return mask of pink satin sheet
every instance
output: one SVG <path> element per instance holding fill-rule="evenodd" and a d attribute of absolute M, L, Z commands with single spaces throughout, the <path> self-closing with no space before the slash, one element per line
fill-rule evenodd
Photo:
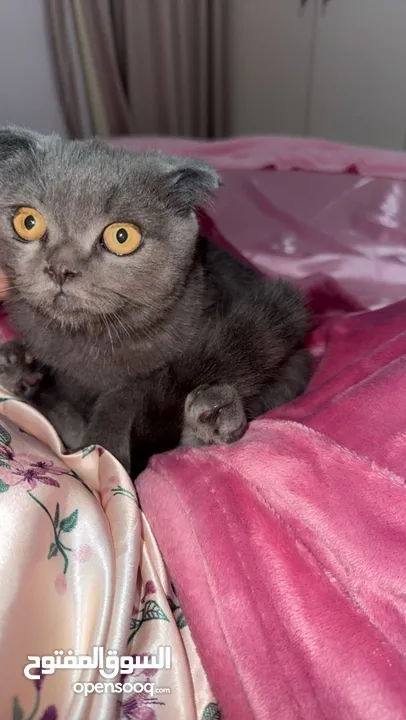
<path fill-rule="evenodd" d="M 206 720 L 217 708 L 183 614 L 148 522 L 139 507 L 133 485 L 125 471 L 111 455 L 94 446 L 67 457 L 54 430 L 42 416 L 30 407 L 0 392 L 0 685 L 0 719 L 24 720 Z M 111 680 L 101 676 L 98 669 L 57 669 L 53 675 L 41 674 L 38 680 L 28 679 L 22 674 L 30 656 L 54 656 L 55 650 L 72 651 L 75 656 L 92 656 L 94 646 L 104 648 L 104 657 L 112 649 L 118 656 L 149 657 L 159 654 L 159 647 L 171 646 L 171 665 L 170 669 L 136 668 L 129 675 L 117 676 Z M 76 683 L 107 684 L 106 692 L 93 691 L 88 685 L 88 696 Z M 110 687 L 111 683 L 131 684 L 122 692 Z M 153 683 L 157 690 L 147 687 L 144 683 Z"/>
<path fill-rule="evenodd" d="M 223 184 L 218 193 L 213 209 L 206 212 L 212 222 L 203 226 L 219 240 L 234 248 L 258 269 L 268 275 L 283 274 L 298 280 L 305 287 L 322 282 L 320 275 L 336 280 L 347 293 L 363 307 L 377 308 L 405 298 L 406 229 L 406 153 L 345 146 L 321 140 L 277 137 L 259 138 L 245 138 L 209 143 L 184 139 L 131 137 L 115 139 L 112 143 L 130 150 L 156 149 L 172 154 L 200 157 L 218 169 Z"/>

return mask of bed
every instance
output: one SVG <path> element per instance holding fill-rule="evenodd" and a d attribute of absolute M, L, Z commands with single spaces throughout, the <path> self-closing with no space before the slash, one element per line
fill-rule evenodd
<path fill-rule="evenodd" d="M 108 453 L 93 447 L 67 457 L 54 429 L 38 413 L 4 394 L 1 399 L 0 439 L 1 577 L 9 582 L 0 599 L 2 624 L 0 702 L 1 718 L 127 718 L 131 720 L 249 720 L 337 718 L 402 719 L 406 716 L 406 577 L 403 560 L 406 546 L 406 300 L 406 157 L 400 154 L 290 138 L 251 138 L 214 143 L 154 138 L 118 138 L 111 142 L 135 150 L 148 147 L 205 158 L 221 171 L 223 183 L 213 208 L 200 212 L 201 231 L 242 257 L 265 275 L 286 275 L 304 289 L 315 318 L 308 344 L 314 359 L 314 376 L 303 397 L 253 422 L 242 441 L 226 448 L 181 449 L 153 458 L 137 484 L 137 496 L 126 473 Z M 171 692 L 89 692 L 85 698 L 85 683 L 106 682 L 95 667 L 69 668 L 28 680 L 22 673 L 27 655 L 42 656 L 73 646 L 75 655 L 88 655 L 93 646 L 114 649 L 120 655 L 150 657 L 162 646 L 171 646 L 171 668 L 136 668 L 125 677 L 135 683 L 152 683 Z M 4 339 L 13 333 L 3 312 L 1 324 Z"/>

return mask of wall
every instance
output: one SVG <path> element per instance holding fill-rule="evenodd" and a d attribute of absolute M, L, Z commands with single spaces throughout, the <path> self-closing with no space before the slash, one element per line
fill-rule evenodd
<path fill-rule="evenodd" d="M 230 129 L 232 135 L 259 134 L 277 134 L 300 135 L 305 134 L 309 85 L 311 75 L 312 45 L 317 4 L 309 2 L 300 10 L 300 0 L 234 0 L 228 4 L 229 18 L 230 107 Z"/>
<path fill-rule="evenodd" d="M 54 131 L 66 134 L 62 113 L 59 104 L 53 77 L 51 55 L 46 31 L 43 0 L 0 0 L 0 124 L 12 123 L 46 133 Z"/>

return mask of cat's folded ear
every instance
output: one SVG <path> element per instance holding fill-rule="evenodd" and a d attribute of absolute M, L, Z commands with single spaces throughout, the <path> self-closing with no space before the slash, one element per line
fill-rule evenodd
<path fill-rule="evenodd" d="M 168 165 L 164 177 L 164 181 L 167 189 L 169 202 L 174 209 L 180 213 L 188 213 L 193 210 L 198 206 L 206 204 L 209 202 L 214 192 L 220 185 L 220 180 L 216 171 L 206 163 L 200 160 L 192 158 L 168 158 Z"/>
<path fill-rule="evenodd" d="M 41 150 L 45 144 L 46 137 L 40 134 L 30 130 L 21 128 L 14 126 L 4 126 L 0 128 L 0 161 L 9 159 L 17 155 Z"/>

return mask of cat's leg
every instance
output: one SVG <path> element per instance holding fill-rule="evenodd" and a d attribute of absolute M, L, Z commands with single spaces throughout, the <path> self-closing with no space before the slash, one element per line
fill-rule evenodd
<path fill-rule="evenodd" d="M 272 409 L 289 402 L 304 392 L 309 380 L 311 369 L 311 359 L 307 350 L 303 348 L 297 351 L 283 363 L 276 378 L 262 389 L 260 394 L 243 400 L 234 386 L 229 384 L 201 385 L 187 396 L 184 408 L 184 416 L 181 441 L 180 445 L 196 447 L 213 444 L 219 445 L 232 443 L 240 439 L 247 428 L 247 422 Z"/>
<path fill-rule="evenodd" d="M 29 403 L 46 417 L 56 430 L 62 439 L 67 449 L 80 446 L 85 428 L 85 420 L 79 411 L 66 399 L 48 376 L 49 370 L 37 362 L 21 340 L 12 340 L 0 346 L 0 385 L 17 398 Z"/>
<path fill-rule="evenodd" d="M 83 441 L 86 429 L 86 422 L 82 414 L 68 401 L 51 392 L 46 392 L 39 395 L 36 399 L 35 406 L 48 420 L 52 425 L 62 440 L 67 451 L 71 452 L 83 447 Z"/>
<path fill-rule="evenodd" d="M 267 385 L 259 396 L 250 398 L 245 404 L 248 419 L 251 420 L 271 410 L 281 406 L 293 400 L 304 392 L 308 384 L 311 374 L 311 357 L 307 349 L 301 348 L 295 352 L 282 364 L 276 377 L 272 382 Z"/>
<path fill-rule="evenodd" d="M 127 386 L 110 391 L 99 397 L 94 406 L 85 435 L 86 445 L 99 444 L 114 455 L 131 475 L 134 480 L 146 466 L 150 456 L 175 448 L 179 444 L 184 396 L 179 391 L 170 368 L 162 368 L 151 376 L 144 378 L 139 377 L 129 382 Z"/>
<path fill-rule="evenodd" d="M 200 386 L 189 394 L 186 399 L 184 409 L 184 416 L 181 440 L 181 445 L 195 447 L 206 445 L 221 445 L 233 443 L 241 438 L 247 427 L 247 419 L 243 404 L 238 392 L 232 385 L 222 384 L 220 385 L 204 385 Z"/>
<path fill-rule="evenodd" d="M 0 346 L 0 385 L 7 391 L 19 399 L 26 401 L 31 401 L 37 391 L 39 386 L 45 375 L 46 371 L 35 360 L 22 341 L 18 340 L 12 340 L 5 343 Z"/>
<path fill-rule="evenodd" d="M 131 466 L 130 442 L 134 413 L 134 400 L 130 388 L 121 388 L 102 394 L 95 403 L 89 422 L 85 430 L 82 442 L 83 447 L 96 444 L 101 446 L 112 454 L 124 467 L 129 473 Z"/>

